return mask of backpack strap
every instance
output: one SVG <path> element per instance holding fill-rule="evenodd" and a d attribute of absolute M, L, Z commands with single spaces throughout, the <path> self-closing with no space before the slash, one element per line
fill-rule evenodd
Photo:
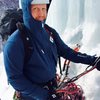
<path fill-rule="evenodd" d="M 33 51 L 33 47 L 31 35 L 28 31 L 24 24 L 19 22 L 16 24 L 16 25 L 19 30 L 19 32 L 20 32 L 23 43 L 25 52 L 25 56 L 24 59 L 25 65 L 30 59 Z"/>
<path fill-rule="evenodd" d="M 45 23 L 45 28 L 49 34 L 51 37 L 52 35 L 53 40 L 54 38 L 54 34 L 53 36 L 54 32 L 53 33 L 52 28 L 46 24 Z M 58 61 L 60 73 L 62 76 L 62 72 L 61 63 L 61 58 L 58 54 Z"/>

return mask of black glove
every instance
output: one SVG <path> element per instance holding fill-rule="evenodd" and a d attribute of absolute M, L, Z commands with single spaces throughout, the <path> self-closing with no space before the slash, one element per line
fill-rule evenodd
<path fill-rule="evenodd" d="M 100 70 L 100 57 L 96 57 L 96 59 L 94 65 L 95 67 L 96 65 L 96 68 L 99 72 Z"/>

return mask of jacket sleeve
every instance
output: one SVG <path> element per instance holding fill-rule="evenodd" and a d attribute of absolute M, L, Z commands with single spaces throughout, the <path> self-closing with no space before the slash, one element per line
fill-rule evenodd
<path fill-rule="evenodd" d="M 11 40 L 10 42 L 6 43 L 6 46 L 5 44 L 3 55 L 4 53 L 4 62 L 7 75 L 8 79 L 8 82 L 12 85 L 14 89 L 20 92 L 21 92 L 26 95 L 30 96 L 31 98 L 35 98 L 34 97 L 40 100 L 46 100 L 48 93 L 49 92 L 45 89 L 40 87 L 36 84 L 34 84 L 26 77 L 25 76 L 23 72 L 23 68 L 24 64 L 23 65 L 24 59 L 24 48 L 23 50 L 20 46 L 20 45 L 19 41 L 18 43 L 15 42 L 14 44 Z"/>
<path fill-rule="evenodd" d="M 81 63 L 91 65 L 93 65 L 94 60 L 95 62 L 96 57 L 88 55 L 85 53 L 77 52 L 72 49 L 65 44 L 60 37 L 57 32 L 53 29 L 52 30 L 53 34 L 55 43 L 56 43 L 58 54 L 59 55 L 65 58 L 66 59 L 70 60 L 76 63 Z"/>

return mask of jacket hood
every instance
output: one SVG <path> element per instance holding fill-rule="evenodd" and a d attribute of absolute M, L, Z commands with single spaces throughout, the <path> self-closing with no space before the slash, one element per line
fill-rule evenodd
<path fill-rule="evenodd" d="M 34 29 L 34 25 L 36 27 L 37 25 L 38 29 L 40 27 L 41 29 L 42 22 L 38 21 L 37 21 L 32 17 L 30 8 L 32 0 L 21 0 L 22 9 L 23 13 L 23 20 L 26 27 L 32 32 L 32 30 L 36 31 Z M 39 26 L 38 27 L 38 25 L 39 25 Z"/>
<path fill-rule="evenodd" d="M 45 22 L 45 19 L 43 22 L 39 21 L 36 20 L 32 17 L 30 8 L 31 4 L 31 2 L 34 0 L 21 0 L 22 9 L 23 13 L 23 20 L 26 27 L 27 27 L 32 33 L 34 29 L 34 33 L 35 32 L 42 28 L 42 24 L 46 23 Z M 47 6 L 47 10 L 48 9 L 50 4 Z M 50 1 L 51 3 L 51 0 Z"/>

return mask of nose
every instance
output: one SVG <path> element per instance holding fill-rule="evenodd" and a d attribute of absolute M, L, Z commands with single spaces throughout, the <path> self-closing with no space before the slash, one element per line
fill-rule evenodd
<path fill-rule="evenodd" d="M 39 16 L 43 16 L 44 15 L 42 10 L 39 11 Z"/>

